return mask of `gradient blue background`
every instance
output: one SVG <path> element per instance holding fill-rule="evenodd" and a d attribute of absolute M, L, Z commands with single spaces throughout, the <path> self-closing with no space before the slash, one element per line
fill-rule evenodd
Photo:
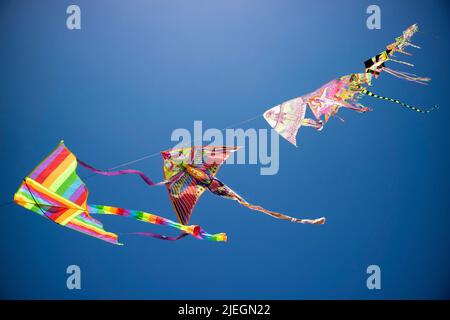
<path fill-rule="evenodd" d="M 228 165 L 219 172 L 222 180 L 252 202 L 297 216 L 327 216 L 327 224 L 319 227 L 290 224 L 250 211 L 234 203 L 205 193 L 191 221 L 213 232 L 228 232 L 229 243 L 211 243 L 189 238 L 173 243 L 131 236 L 121 238 L 126 245 L 117 247 L 54 225 L 14 204 L 0 208 L 0 298 L 64 299 L 135 298 L 155 299 L 226 298 L 313 299 L 355 298 L 360 299 L 450 298 L 449 172 L 448 130 L 449 108 L 449 9 L 446 1 L 376 1 L 382 11 L 382 30 L 367 30 L 365 10 L 373 1 L 83 1 L 71 1 L 2 1 L 0 7 L 0 138 L 1 166 L 0 203 L 9 202 L 21 181 L 62 139 L 78 157 L 102 169 L 171 147 L 170 134 L 176 128 L 192 129 L 194 120 L 203 120 L 204 128 L 218 128 L 247 119 L 283 101 L 310 92 L 335 77 L 362 70 L 364 60 L 376 54 L 412 23 L 418 23 L 422 31 L 412 39 L 424 49 L 412 50 L 414 57 L 401 57 L 416 64 L 414 72 L 434 78 L 428 87 L 402 81 L 386 74 L 374 83 L 373 91 L 421 106 L 440 105 L 440 111 L 426 116 L 367 97 L 363 102 L 376 110 L 363 115 L 343 110 L 344 124 L 333 118 L 320 134 L 312 129 L 300 129 L 299 150 L 280 139 L 280 172 L 275 176 L 261 176 L 259 165 Z M 90 193 L 90 202 L 145 210 L 175 219 L 165 188 L 149 188 L 133 175 L 112 178 L 97 176 L 86 180 Z M 168 229 L 113 217 L 101 217 L 108 230 L 122 232 L 139 230 L 172 233 Z M 66 7 L 75 2 L 82 9 L 82 31 L 66 30 Z M 82 291 L 66 290 L 66 267 L 72 263 L 82 267 Z M 382 269 L 382 291 L 369 291 L 366 287 L 366 268 L 375 263 Z M 162 178 L 160 157 L 155 157 L 133 166 L 157 180 Z M 261 117 L 243 127 L 268 128 Z M 80 168 L 81 177 L 89 174 Z"/>

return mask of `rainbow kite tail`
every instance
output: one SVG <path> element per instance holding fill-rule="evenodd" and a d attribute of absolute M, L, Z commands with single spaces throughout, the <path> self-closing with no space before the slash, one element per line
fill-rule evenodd
<path fill-rule="evenodd" d="M 91 214 L 105 214 L 123 216 L 133 218 L 133 219 L 148 223 L 167 226 L 175 228 L 183 232 L 184 233 L 177 237 L 173 237 L 145 232 L 135 232 L 130 234 L 145 236 L 149 236 L 164 240 L 176 241 L 184 237 L 184 234 L 193 236 L 199 239 L 213 241 L 221 241 L 223 242 L 227 240 L 226 234 L 222 233 L 216 234 L 209 234 L 199 226 L 193 225 L 184 225 L 162 217 L 156 215 L 141 211 L 100 205 L 88 205 L 88 212 Z"/>

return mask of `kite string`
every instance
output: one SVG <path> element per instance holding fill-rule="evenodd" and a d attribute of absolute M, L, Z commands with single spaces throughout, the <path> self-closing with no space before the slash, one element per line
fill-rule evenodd
<path fill-rule="evenodd" d="M 222 131 L 228 129 L 232 127 L 235 127 L 240 125 L 245 124 L 254 120 L 260 117 L 262 115 L 260 114 L 259 114 L 255 116 L 247 119 L 248 120 L 244 120 L 240 122 L 229 125 L 219 130 Z"/>
<path fill-rule="evenodd" d="M 122 167 L 130 165 L 135 163 L 140 162 L 149 158 L 156 156 L 160 154 L 160 152 L 156 152 L 151 154 L 145 155 L 140 158 L 123 163 L 115 166 L 111 168 L 107 169 L 107 171 L 118 169 Z"/>
<path fill-rule="evenodd" d="M 161 152 L 157 152 L 149 154 L 148 154 L 136 159 L 125 162 L 117 165 L 106 170 L 104 171 L 109 171 L 117 169 L 133 164 L 137 163 L 156 156 L 161 154 L 159 153 Z M 229 125 L 221 129 L 218 130 L 221 131 L 221 132 L 232 127 L 235 127 L 252 121 L 260 117 L 262 115 L 260 114 L 259 114 L 255 116 L 247 119 L 240 122 Z M 84 179 L 91 177 L 97 174 L 98 173 L 93 173 L 83 178 Z M 195 143 L 200 142 L 203 140 L 198 139 L 193 141 L 191 144 L 197 144 Z"/>

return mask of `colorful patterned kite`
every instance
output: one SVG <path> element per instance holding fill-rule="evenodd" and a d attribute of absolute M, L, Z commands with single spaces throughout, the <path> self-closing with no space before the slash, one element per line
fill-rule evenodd
<path fill-rule="evenodd" d="M 410 39 L 418 29 L 417 25 L 413 25 L 404 31 L 402 36 L 398 37 L 395 42 L 387 46 L 387 50 L 370 59 L 365 62 L 365 73 L 356 73 L 338 78 L 329 82 L 315 91 L 305 95 L 282 103 L 266 111 L 263 116 L 272 128 L 284 138 L 297 147 L 296 138 L 297 132 L 301 126 L 308 126 L 320 131 L 325 123 L 333 116 L 337 117 L 337 114 L 340 108 L 346 108 L 362 113 L 372 110 L 362 105 L 359 101 L 363 95 L 393 102 L 418 112 L 423 113 L 428 113 L 432 111 L 434 107 L 428 110 L 423 110 L 404 103 L 398 100 L 381 96 L 370 91 L 366 88 L 371 85 L 373 77 L 377 78 L 383 70 L 397 77 L 423 84 L 425 84 L 431 79 L 424 77 L 419 77 L 415 75 L 390 69 L 385 66 L 385 62 L 392 61 L 412 66 L 412 64 L 392 59 L 394 53 L 399 52 L 405 54 L 410 54 L 405 51 L 406 46 L 419 47 L 410 43 Z M 310 109 L 315 119 L 305 118 L 307 107 Z"/>
<path fill-rule="evenodd" d="M 100 214 L 124 216 L 148 223 L 169 226 L 181 230 L 182 234 L 177 237 L 169 237 L 157 234 L 142 232 L 131 233 L 138 235 L 149 236 L 165 240 L 177 240 L 189 234 L 199 239 L 215 241 L 226 241 L 226 235 L 222 233 L 213 235 L 206 233 L 201 227 L 193 225 L 189 226 L 172 221 L 146 212 L 106 206 L 87 204 L 88 190 L 83 182 L 76 173 L 77 163 L 87 166 L 76 158 L 65 146 L 62 141 L 55 150 L 34 170 L 25 179 L 14 196 L 14 201 L 18 204 L 61 225 L 113 244 L 119 244 L 117 234 L 105 231 L 101 223 L 92 217 L 91 214 Z M 118 172 L 109 172 L 104 174 L 112 175 L 132 173 L 138 174 L 145 180 L 143 174 L 138 171 L 129 170 Z M 150 185 L 154 184 L 147 178 Z"/>
<path fill-rule="evenodd" d="M 312 127 L 320 131 L 325 123 L 333 116 L 335 116 L 341 107 L 361 112 L 369 111 L 370 109 L 361 105 L 358 101 L 361 95 L 363 86 L 369 84 L 372 76 L 369 74 L 360 73 L 342 77 L 331 81 L 315 91 L 306 95 L 285 102 L 266 111 L 263 116 L 273 129 L 296 147 L 296 136 L 299 129 L 302 125 Z M 315 119 L 304 118 L 308 105 L 314 116 Z"/>
<path fill-rule="evenodd" d="M 417 24 L 413 24 L 403 32 L 402 36 L 396 38 L 395 42 L 387 46 L 387 50 L 384 51 L 364 62 L 365 68 L 365 72 L 373 74 L 377 78 L 383 70 L 384 71 L 397 77 L 422 84 L 425 84 L 432 79 L 425 77 L 420 77 L 416 75 L 391 69 L 386 67 L 385 63 L 390 61 L 413 67 L 413 64 L 398 60 L 393 59 L 395 53 L 398 52 L 407 55 L 412 55 L 404 50 L 409 46 L 419 49 L 421 48 L 415 45 L 410 42 L 413 35 L 419 30 Z"/>
<path fill-rule="evenodd" d="M 206 189 L 218 196 L 236 201 L 250 209 L 262 212 L 276 218 L 298 223 L 313 224 L 324 224 L 325 218 L 316 219 L 314 220 L 293 218 L 279 213 L 267 210 L 262 207 L 250 204 L 238 194 L 215 177 L 221 166 L 231 154 L 239 149 L 238 147 L 212 146 L 206 147 L 189 147 L 164 151 L 162 153 L 164 164 L 163 169 L 167 187 L 172 204 L 179 221 L 184 225 L 188 223 L 197 202 Z"/>

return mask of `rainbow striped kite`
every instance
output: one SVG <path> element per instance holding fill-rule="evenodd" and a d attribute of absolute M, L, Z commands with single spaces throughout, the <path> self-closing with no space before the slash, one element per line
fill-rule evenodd
<path fill-rule="evenodd" d="M 132 234 L 154 237 L 165 240 L 177 240 L 187 235 L 191 235 L 199 239 L 214 241 L 226 241 L 226 234 L 222 233 L 212 235 L 205 232 L 201 227 L 193 225 L 188 226 L 145 212 L 107 206 L 87 205 L 88 191 L 85 185 L 76 173 L 77 163 L 85 165 L 74 156 L 66 147 L 62 140 L 55 150 L 35 169 L 25 179 L 14 196 L 14 201 L 21 206 L 49 219 L 58 224 L 110 243 L 120 245 L 117 234 L 104 230 L 102 223 L 91 217 L 91 214 L 103 214 L 125 216 L 148 223 L 169 226 L 183 231 L 178 237 L 172 237 L 144 232 L 136 232 Z"/>

